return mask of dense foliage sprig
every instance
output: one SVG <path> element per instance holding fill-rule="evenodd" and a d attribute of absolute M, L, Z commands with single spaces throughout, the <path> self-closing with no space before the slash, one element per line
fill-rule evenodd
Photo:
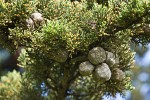
<path fill-rule="evenodd" d="M 59 100 L 64 100 L 66 97 L 74 99 L 89 99 L 94 100 L 100 98 L 104 95 L 111 96 L 115 96 L 116 93 L 120 93 L 123 94 L 125 90 L 132 90 L 131 79 L 126 73 L 126 71 L 131 71 L 133 65 L 134 53 L 130 51 L 130 42 L 141 43 L 145 44 L 149 42 L 149 35 L 150 29 L 149 24 L 150 6 L 150 2 L 147 0 L 140 1 L 138 0 L 125 1 L 115 0 L 110 0 L 107 2 L 100 2 L 96 3 L 95 0 L 90 1 L 88 0 L 84 0 L 80 2 L 71 2 L 68 0 L 22 0 L 24 1 L 17 0 L 13 1 L 11 0 L 6 1 L 2 1 L 0 4 L 0 12 L 1 10 L 0 18 L 4 20 L 0 20 L 0 40 L 5 46 L 10 48 L 13 52 L 14 49 L 22 47 L 22 51 L 19 58 L 18 57 L 19 63 L 18 65 L 24 67 L 26 71 L 23 76 L 21 84 L 23 85 L 21 89 L 22 92 L 20 93 L 21 100 L 26 100 L 30 97 L 37 100 L 37 94 L 39 97 L 38 99 L 44 99 L 41 95 L 43 91 L 46 91 L 47 98 Z M 95 72 L 95 69 L 100 65 L 107 65 L 101 63 L 107 63 L 106 58 L 101 62 L 97 64 L 91 62 L 91 61 L 88 57 L 89 52 L 96 47 L 100 47 L 104 49 L 104 54 L 105 56 L 105 51 L 113 53 L 114 55 L 118 55 L 119 61 L 111 67 L 108 63 L 108 68 L 111 73 L 106 81 L 95 81 L 92 75 L 86 76 L 82 75 L 79 71 L 79 65 L 86 61 L 90 61 L 94 67 L 91 68 L 90 74 Z M 32 19 L 31 14 L 33 13 L 38 13 L 42 14 L 43 23 L 36 23 L 34 19 Z M 26 19 L 30 18 L 36 26 L 31 28 L 26 26 Z M 121 81 L 114 78 L 118 73 L 124 73 L 125 78 L 121 78 Z M 43 82 L 45 85 L 45 90 L 43 90 L 39 87 Z M 35 95 L 30 95 L 31 91 L 35 92 Z M 139 32 L 139 26 L 142 31 Z M 25 94 L 21 94 L 23 92 Z"/>

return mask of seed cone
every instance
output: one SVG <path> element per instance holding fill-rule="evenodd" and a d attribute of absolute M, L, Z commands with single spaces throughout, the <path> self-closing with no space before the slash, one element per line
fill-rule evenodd
<path fill-rule="evenodd" d="M 43 20 L 42 14 L 38 12 L 33 13 L 31 15 L 31 19 L 35 22 L 41 23 Z"/>
<path fill-rule="evenodd" d="M 106 59 L 106 53 L 104 49 L 100 47 L 97 47 L 93 48 L 93 49 L 89 51 L 88 58 L 91 63 L 95 65 L 97 65 L 105 61 Z"/>
<path fill-rule="evenodd" d="M 79 70 L 80 74 L 84 76 L 88 76 L 88 75 L 92 74 L 93 70 L 94 70 L 94 66 L 88 61 L 84 61 L 86 62 L 82 62 L 79 66 Z"/>
<path fill-rule="evenodd" d="M 112 79 L 116 80 L 121 81 L 125 78 L 125 73 L 121 70 L 118 68 L 116 68 L 113 70 Z"/>
<path fill-rule="evenodd" d="M 108 65 L 105 63 L 100 64 L 102 65 L 98 65 L 93 74 L 93 78 L 97 81 L 108 81 L 111 77 L 111 72 Z"/>
<path fill-rule="evenodd" d="M 106 63 L 110 66 L 108 67 L 112 67 L 114 65 L 119 63 L 119 60 L 118 56 L 116 56 L 111 52 L 106 51 Z"/>
<path fill-rule="evenodd" d="M 51 59 L 52 59 L 58 62 L 65 62 L 68 58 L 68 54 L 67 50 L 61 49 L 59 49 L 59 50 L 52 53 L 51 55 Z"/>

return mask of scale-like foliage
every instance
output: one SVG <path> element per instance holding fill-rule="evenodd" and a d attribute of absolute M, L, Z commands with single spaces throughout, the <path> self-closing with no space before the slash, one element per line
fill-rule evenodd
<path fill-rule="evenodd" d="M 141 43 L 145 44 L 149 42 L 150 26 L 149 28 L 150 2 L 147 0 L 131 0 L 127 1 L 117 0 L 106 0 L 106 3 L 101 0 L 81 0 L 81 2 L 65 0 L 22 0 L 24 1 L 16 0 L 10 0 L 0 3 L 0 12 L 1 10 L 0 18 L 4 20 L 0 20 L 0 39 L 5 47 L 9 47 L 13 52 L 13 49 L 21 47 L 22 51 L 19 58 L 19 65 L 25 69 L 21 83 L 22 84 L 20 95 L 21 100 L 26 100 L 31 98 L 36 100 L 46 98 L 52 100 L 65 100 L 65 98 L 86 100 L 88 99 L 93 100 L 101 98 L 104 95 L 113 96 L 117 93 L 123 94 L 125 90 L 132 90 L 133 88 L 131 84 L 130 76 L 125 72 L 132 71 L 134 53 L 130 51 L 130 42 Z M 38 21 L 38 16 L 37 17 L 36 21 L 32 17 L 32 13 L 39 15 L 42 20 Z M 107 56 L 109 51 L 111 56 Z M 39 85 L 44 84 L 43 88 Z M 99 61 L 94 64 L 93 61 Z M 30 95 L 32 91 L 34 95 Z M 31 22 L 29 24 L 29 18 Z M 90 63 L 90 69 L 88 67 Z M 141 30 L 139 31 L 139 26 Z M 98 50 L 97 48 L 102 48 Z M 89 62 L 85 63 L 82 62 Z M 86 65 L 82 66 L 79 65 Z"/>
<path fill-rule="evenodd" d="M 10 72 L 6 75 L 8 76 L 2 76 L 0 82 L 0 99 L 3 100 L 11 100 L 9 99 L 15 100 L 19 100 L 20 99 L 18 95 L 22 86 L 20 82 L 21 82 L 21 77 L 20 73 L 19 73 L 15 71 L 11 72 Z"/>

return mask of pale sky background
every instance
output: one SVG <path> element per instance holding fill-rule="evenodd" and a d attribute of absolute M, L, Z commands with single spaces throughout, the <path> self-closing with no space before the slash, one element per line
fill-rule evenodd
<path fill-rule="evenodd" d="M 137 64 L 141 66 L 145 67 L 149 65 L 150 65 L 150 43 L 148 46 L 148 51 L 144 54 L 143 58 L 141 58 L 136 55 L 135 59 Z"/>

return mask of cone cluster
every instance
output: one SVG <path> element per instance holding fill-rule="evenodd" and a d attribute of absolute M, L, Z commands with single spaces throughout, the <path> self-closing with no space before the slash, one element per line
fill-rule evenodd
<path fill-rule="evenodd" d="M 115 67 L 118 63 L 119 65 L 119 56 L 111 52 L 107 51 L 106 51 L 101 47 L 95 47 L 89 51 L 88 56 L 88 61 L 85 61 L 80 64 L 79 65 L 79 71 L 82 76 L 85 76 L 92 75 L 94 80 L 98 81 L 102 81 L 103 82 L 107 81 L 111 79 L 121 81 L 125 78 L 125 73 L 120 69 Z"/>
<path fill-rule="evenodd" d="M 26 19 L 26 26 L 29 28 L 34 28 L 39 26 L 43 23 L 44 19 L 41 13 L 37 12 L 33 13 L 32 13 L 28 19 Z"/>

